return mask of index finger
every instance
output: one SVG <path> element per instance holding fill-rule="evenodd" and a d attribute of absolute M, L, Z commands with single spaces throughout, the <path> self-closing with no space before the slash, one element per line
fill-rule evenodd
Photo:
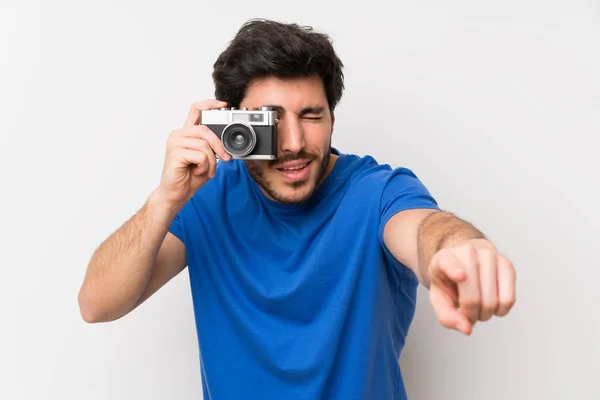
<path fill-rule="evenodd" d="M 226 102 L 212 99 L 209 99 L 198 102 L 193 103 L 190 108 L 189 112 L 184 125 L 184 128 L 193 126 L 198 124 L 202 110 L 206 110 L 224 107 L 228 104 Z"/>
<path fill-rule="evenodd" d="M 454 300 L 446 293 L 443 290 L 439 285 L 433 285 L 430 289 L 430 300 L 433 309 L 441 325 L 447 328 L 457 330 L 466 335 L 470 335 L 472 331 L 472 326 L 470 322 L 464 314 L 457 312 Z"/>
<path fill-rule="evenodd" d="M 460 262 L 466 273 L 466 279 L 458 284 L 459 302 L 460 309 L 473 324 L 478 320 L 481 298 L 480 299 L 479 276 L 478 270 L 479 264 L 478 255 L 476 249 L 471 246 L 467 246 L 459 250 L 461 258 L 458 257 L 459 254 L 454 254 L 455 258 Z"/>
<path fill-rule="evenodd" d="M 185 130 L 183 134 L 190 137 L 195 138 L 200 138 L 206 142 L 207 142 L 212 151 L 218 155 L 222 159 L 228 161 L 232 158 L 230 155 L 225 149 L 220 138 L 211 129 L 203 125 L 199 125 Z"/>

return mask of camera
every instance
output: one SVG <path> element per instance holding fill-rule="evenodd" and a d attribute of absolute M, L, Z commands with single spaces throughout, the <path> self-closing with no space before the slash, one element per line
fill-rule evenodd
<path fill-rule="evenodd" d="M 219 137 L 225 150 L 235 159 L 258 160 L 276 160 L 277 150 L 277 111 L 271 107 L 262 107 L 250 110 L 245 108 L 226 107 L 213 110 L 201 110 L 200 123 L 206 126 Z"/>

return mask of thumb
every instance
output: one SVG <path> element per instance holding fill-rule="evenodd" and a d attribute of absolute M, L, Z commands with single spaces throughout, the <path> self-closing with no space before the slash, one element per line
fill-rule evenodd
<path fill-rule="evenodd" d="M 466 335 L 470 334 L 472 330 L 472 326 L 466 316 L 456 309 L 456 296 L 451 290 L 447 290 L 442 286 L 435 284 L 430 287 L 430 302 L 438 320 L 443 327 L 450 329 L 454 329 Z"/>
<path fill-rule="evenodd" d="M 460 262 L 453 253 L 447 250 L 440 250 L 432 259 L 429 268 L 431 282 L 441 281 L 446 282 L 448 281 L 458 283 L 464 281 L 467 277 L 466 271 Z"/>

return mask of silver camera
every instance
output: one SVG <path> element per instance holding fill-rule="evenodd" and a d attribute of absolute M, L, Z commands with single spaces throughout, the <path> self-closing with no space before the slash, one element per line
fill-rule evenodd
<path fill-rule="evenodd" d="M 262 160 L 275 160 L 277 153 L 277 112 L 271 107 L 261 107 L 255 110 L 244 109 L 237 109 L 230 106 L 215 110 L 201 110 L 200 123 L 213 131 L 220 139 L 225 150 L 235 159 Z"/>

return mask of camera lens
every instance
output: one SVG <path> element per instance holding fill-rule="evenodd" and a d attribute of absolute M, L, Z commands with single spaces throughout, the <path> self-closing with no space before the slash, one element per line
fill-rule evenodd
<path fill-rule="evenodd" d="M 225 150 L 233 156 L 238 157 L 243 157 L 251 153 L 255 146 L 256 142 L 256 138 L 255 133 L 251 126 L 243 124 L 238 123 L 232 124 L 225 128 L 222 135 L 222 142 Z"/>

